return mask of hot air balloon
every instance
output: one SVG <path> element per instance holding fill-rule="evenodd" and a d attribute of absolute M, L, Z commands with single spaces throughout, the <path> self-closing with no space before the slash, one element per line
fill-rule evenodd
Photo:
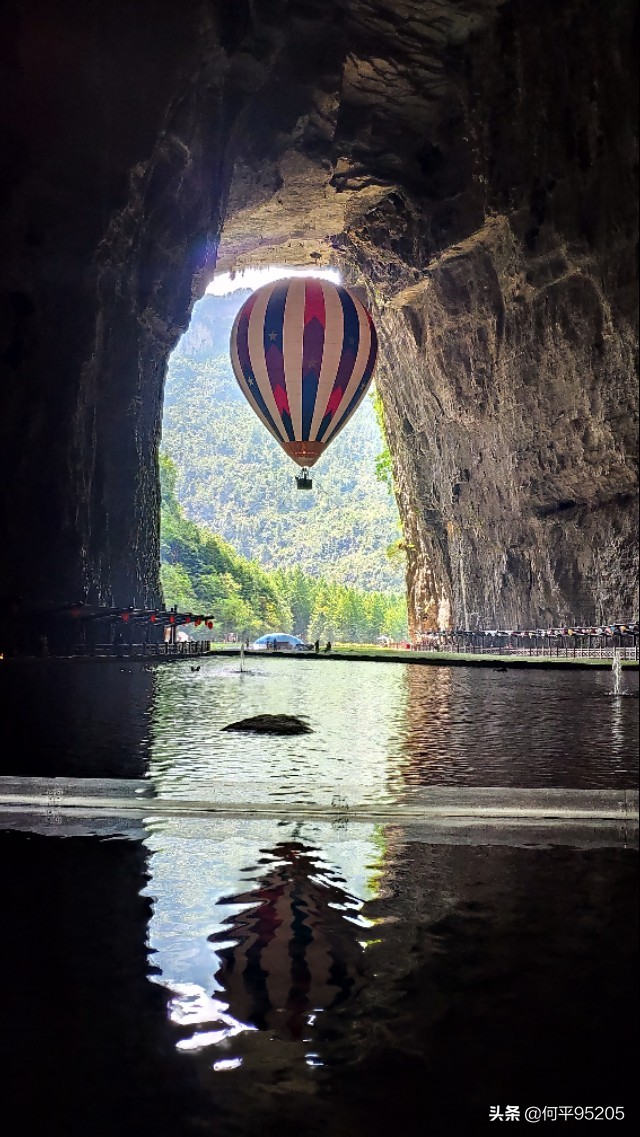
<path fill-rule="evenodd" d="M 296 479 L 300 489 L 311 489 L 312 482 L 307 473 L 357 409 L 370 384 L 377 355 L 377 338 L 371 315 L 349 288 L 316 278 L 293 277 L 266 284 L 251 294 L 239 311 L 231 333 L 231 358 L 235 377 L 251 408 L 285 451 L 302 469 L 302 476 Z"/>

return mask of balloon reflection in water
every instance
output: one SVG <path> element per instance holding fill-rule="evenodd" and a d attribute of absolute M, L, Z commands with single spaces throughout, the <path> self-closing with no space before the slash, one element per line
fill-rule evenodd
<path fill-rule="evenodd" d="M 184 1052 L 199 1052 L 219 1046 L 227 1060 L 229 1040 L 237 1036 L 241 1054 L 249 1044 L 247 1032 L 270 1030 L 275 1039 L 308 1041 L 321 1012 L 344 1002 L 358 992 L 364 981 L 364 954 L 372 922 L 362 916 L 363 905 L 378 894 L 384 851 L 377 827 L 367 824 L 352 826 L 347 830 L 328 822 L 306 824 L 304 842 L 298 824 L 274 821 L 217 818 L 208 828 L 200 820 L 174 817 L 146 821 L 150 880 L 145 892 L 154 902 L 147 936 L 153 980 L 170 992 L 169 1014 L 178 1031 L 177 1047 Z"/>
<path fill-rule="evenodd" d="M 369 923 L 356 915 L 362 903 L 346 894 L 340 877 L 314 857 L 314 849 L 291 840 L 275 847 L 272 852 L 274 858 L 258 887 L 226 901 L 244 906 L 242 911 L 225 921 L 228 930 L 210 937 L 215 942 L 235 940 L 219 952 L 223 963 L 216 977 L 224 991 L 233 1017 L 263 1030 L 272 1029 L 294 1040 L 301 1040 L 312 1013 L 338 1005 L 357 992 L 364 983 L 363 949 L 346 920 L 368 928 Z"/>

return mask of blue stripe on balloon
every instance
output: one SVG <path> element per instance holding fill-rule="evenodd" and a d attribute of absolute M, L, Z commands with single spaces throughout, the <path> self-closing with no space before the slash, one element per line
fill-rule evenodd
<path fill-rule="evenodd" d="M 355 355 L 357 354 L 360 336 L 360 325 L 355 305 L 351 296 L 345 288 L 338 286 L 337 290 L 342 304 L 344 321 L 343 346 L 343 351 L 350 347 Z"/>
<path fill-rule="evenodd" d="M 236 331 L 236 345 L 239 361 L 243 375 L 249 389 L 249 402 L 255 404 L 278 437 L 282 438 L 282 428 L 276 424 L 267 406 L 261 393 L 252 367 L 248 344 L 248 335 L 249 321 L 254 299 L 253 295 L 247 305 L 249 310 L 247 314 L 243 309 L 239 316 Z"/>
<path fill-rule="evenodd" d="M 311 427 L 315 406 L 318 387 L 318 374 L 310 370 L 302 377 L 302 440 L 308 441 L 310 436 Z"/>
<path fill-rule="evenodd" d="M 268 375 L 271 388 L 275 396 L 276 389 L 279 385 L 286 393 L 286 384 L 284 372 L 283 336 L 285 307 L 290 281 L 282 281 L 274 285 L 266 307 L 263 330 L 263 344 Z M 278 408 L 288 440 L 293 442 L 295 438 L 290 413 Z"/>
<path fill-rule="evenodd" d="M 282 354 L 283 350 L 283 333 L 285 304 L 288 290 L 288 282 L 275 284 L 267 304 L 264 318 L 263 337 L 265 354 L 272 345 L 277 347 Z"/>
<path fill-rule="evenodd" d="M 349 404 L 339 416 L 337 422 L 335 417 L 330 421 L 335 422 L 335 429 L 331 437 L 331 442 L 344 423 L 349 417 L 353 410 L 355 410 L 361 399 L 371 379 L 371 371 L 368 375 L 367 372 L 360 381 Z"/>
<path fill-rule="evenodd" d="M 326 431 L 333 420 L 333 414 L 326 414 L 323 418 L 317 433 L 315 441 L 321 442 Z"/>
<path fill-rule="evenodd" d="M 320 367 L 323 353 L 325 329 L 318 318 L 314 316 L 304 328 L 303 339 L 302 390 L 302 440 L 309 441 L 311 428 L 318 388 Z"/>
<path fill-rule="evenodd" d="M 345 391 L 351 377 L 358 351 L 360 335 L 360 325 L 355 305 L 348 291 L 338 285 L 336 289 L 341 303 L 343 314 L 343 340 L 340 360 L 333 388 L 328 400 L 338 387 Z M 329 426 L 334 419 L 336 414 L 340 413 L 340 403 L 333 412 L 328 412 L 324 416 L 316 436 L 316 441 L 321 442 Z"/>
<path fill-rule="evenodd" d="M 283 410 L 281 416 L 286 433 L 289 441 L 295 441 L 295 435 L 293 427 L 292 419 L 289 413 Z"/>
<path fill-rule="evenodd" d="M 347 407 L 339 415 L 339 421 L 333 434 L 330 441 L 333 441 L 335 435 L 357 407 L 365 392 L 371 380 L 377 356 L 378 345 L 376 332 L 372 321 L 368 321 L 371 338 L 370 348 L 367 360 L 362 377 Z"/>

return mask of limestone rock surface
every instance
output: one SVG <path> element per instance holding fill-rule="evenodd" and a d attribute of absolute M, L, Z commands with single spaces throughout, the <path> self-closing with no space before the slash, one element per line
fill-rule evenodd
<path fill-rule="evenodd" d="M 286 714 L 270 714 L 264 713 L 234 722 L 223 727 L 224 731 L 293 735 L 312 733 L 312 728 L 299 717 Z"/>

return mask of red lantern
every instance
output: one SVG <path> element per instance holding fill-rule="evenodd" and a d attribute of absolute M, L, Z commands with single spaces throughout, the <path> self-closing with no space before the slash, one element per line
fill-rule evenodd
<path fill-rule="evenodd" d="M 175 616 L 171 615 L 169 618 L 169 624 L 172 624 L 172 626 L 175 622 Z"/>
<path fill-rule="evenodd" d="M 123 621 L 124 622 L 128 622 L 129 618 L 129 614 L 127 613 L 123 613 L 121 617 Z"/>
<path fill-rule="evenodd" d="M 155 623 L 157 618 L 155 614 L 152 614 L 150 617 L 150 621 L 151 623 Z"/>
<path fill-rule="evenodd" d="M 191 622 L 191 617 L 189 616 L 187 616 L 184 621 L 185 624 L 190 624 Z"/>
<path fill-rule="evenodd" d="M 213 626 L 213 621 L 207 621 L 207 627 L 210 629 L 212 629 L 214 625 Z"/>
<path fill-rule="evenodd" d="M 196 618 L 194 622 L 196 627 L 200 626 L 201 622 L 202 624 L 202 619 L 200 618 Z"/>

